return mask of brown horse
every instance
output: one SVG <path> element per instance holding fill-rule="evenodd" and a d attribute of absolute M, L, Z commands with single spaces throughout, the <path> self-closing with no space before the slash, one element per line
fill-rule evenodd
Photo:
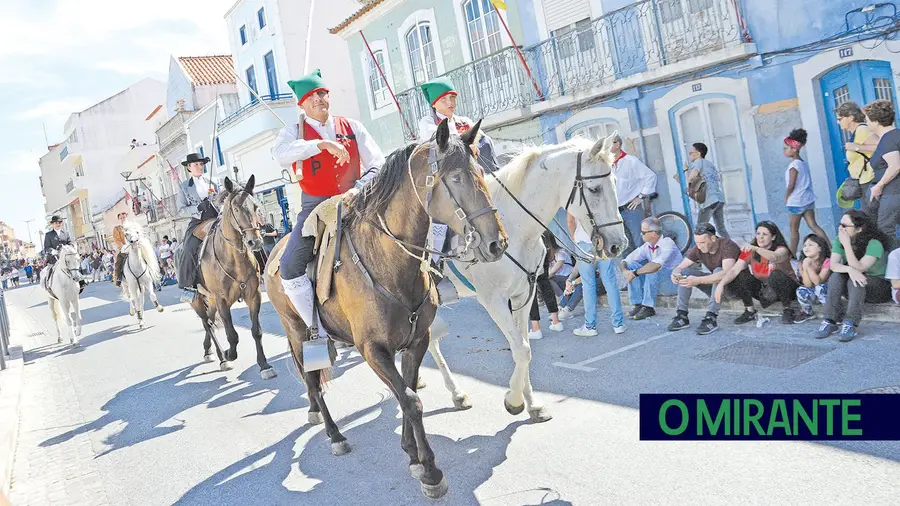
<path fill-rule="evenodd" d="M 395 395 L 403 412 L 401 447 L 409 456 L 410 471 L 421 481 L 422 492 L 429 498 L 441 497 L 449 486 L 437 466 L 422 423 L 423 408 L 416 391 L 420 364 L 429 345 L 430 329 L 437 307 L 437 293 L 426 265 L 430 256 L 424 250 L 432 219 L 447 224 L 463 238 L 480 262 L 492 262 L 501 258 L 507 246 L 507 239 L 471 148 L 481 123 L 461 137 L 451 136 L 445 120 L 439 126 L 434 141 L 399 149 L 390 155 L 376 180 L 348 202 L 350 218 L 341 224 L 340 254 L 329 297 L 321 307 L 321 319 L 332 339 L 355 346 L 370 366 Z M 309 339 L 306 327 L 284 292 L 276 269 L 271 267 L 265 270 L 268 294 L 284 325 L 293 356 L 308 389 L 310 406 L 309 421 L 314 424 L 325 422 L 334 455 L 344 455 L 351 449 L 330 415 L 322 394 L 323 371 L 303 371 L 302 343 Z M 272 252 L 270 263 L 279 261 L 284 245 L 283 239 Z M 397 351 L 402 351 L 402 375 L 397 370 L 394 360 Z M 331 258 L 326 258 L 327 268 L 332 268 Z"/>
<path fill-rule="evenodd" d="M 225 190 L 216 199 L 222 213 L 215 221 L 203 227 L 211 227 L 200 253 L 200 265 L 202 280 L 198 288 L 199 294 L 191 305 L 202 321 L 205 330 L 204 349 L 204 360 L 212 362 L 211 343 L 215 344 L 221 370 L 231 369 L 230 362 L 237 358 L 237 346 L 239 338 L 232 321 L 231 306 L 241 299 L 246 300 L 251 320 L 251 333 L 256 343 L 257 361 L 262 379 L 270 379 L 276 376 L 274 369 L 268 363 L 261 344 L 262 333 L 259 321 L 261 299 L 258 264 L 253 253 L 262 250 L 263 245 L 257 215 L 259 205 L 253 195 L 255 176 L 251 175 L 244 188 L 237 187 L 229 178 L 225 178 Z M 230 347 L 223 353 L 214 331 L 216 314 L 224 325 Z"/>

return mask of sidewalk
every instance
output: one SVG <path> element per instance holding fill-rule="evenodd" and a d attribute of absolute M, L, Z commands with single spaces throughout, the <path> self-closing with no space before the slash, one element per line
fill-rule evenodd
<path fill-rule="evenodd" d="M 4 495 L 9 496 L 16 445 L 18 438 L 20 405 L 23 374 L 23 353 L 22 346 L 23 338 L 31 331 L 22 315 L 22 311 L 8 303 L 7 308 L 10 321 L 10 355 L 7 359 L 7 369 L 0 371 L 0 491 Z"/>

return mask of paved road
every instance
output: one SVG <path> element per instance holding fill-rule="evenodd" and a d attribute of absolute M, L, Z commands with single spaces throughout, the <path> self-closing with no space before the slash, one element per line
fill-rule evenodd
<path fill-rule="evenodd" d="M 642 392 L 851 392 L 900 384 L 898 324 L 865 324 L 866 336 L 849 344 L 807 339 L 815 324 L 737 328 L 729 324 L 711 336 L 664 332 L 671 313 L 631 324 L 624 335 L 608 333 L 592 339 L 575 338 L 568 330 L 534 342 L 533 383 L 556 418 L 539 426 L 503 410 L 502 399 L 513 363 L 502 336 L 475 301 L 465 300 L 441 312 L 452 328 L 442 347 L 476 407 L 457 413 L 429 357 L 421 373 L 430 386 L 421 391 L 429 440 L 451 487 L 441 504 L 468 505 L 683 503 L 896 504 L 900 493 L 900 443 L 862 442 L 851 444 L 778 443 L 642 442 L 638 439 L 638 395 Z M 425 504 L 417 482 L 410 477 L 399 441 L 399 412 L 395 401 L 357 354 L 343 349 L 335 380 L 327 391 L 328 402 L 354 451 L 334 458 L 321 426 L 307 426 L 305 389 L 295 378 L 280 325 L 270 305 L 263 306 L 264 344 L 279 377 L 265 382 L 258 377 L 246 308 L 234 309 L 242 340 L 234 371 L 220 372 L 215 364 L 201 363 L 201 325 L 169 286 L 162 292 L 163 314 L 147 312 L 148 328 L 140 332 L 110 284 L 91 284 L 82 296 L 85 336 L 79 349 L 56 345 L 48 310 L 40 291 L 25 287 L 8 292 L 12 318 L 23 318 L 33 330 L 22 344 L 26 352 L 20 431 L 11 496 L 14 505 L 170 505 Z M 578 317 L 566 323 L 569 330 L 581 323 Z"/>

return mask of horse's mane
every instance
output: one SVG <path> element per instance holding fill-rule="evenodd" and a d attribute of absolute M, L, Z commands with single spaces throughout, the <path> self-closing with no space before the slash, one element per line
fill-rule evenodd
<path fill-rule="evenodd" d="M 581 150 L 589 152 L 594 142 L 586 138 L 575 137 L 562 144 L 531 146 L 524 146 L 509 163 L 495 173 L 498 179 L 515 195 L 521 194 L 524 181 L 530 167 L 534 165 L 540 159 L 548 155 L 563 151 L 577 151 Z M 498 192 L 499 186 L 492 178 L 486 178 L 494 200 L 506 196 L 506 191 Z"/>
<path fill-rule="evenodd" d="M 352 202 L 352 208 L 356 211 L 351 218 L 352 223 L 384 212 L 393 197 L 407 175 L 408 161 L 417 144 L 411 144 L 393 151 L 387 158 L 385 164 L 380 170 L 376 178 L 365 185 L 361 191 L 354 198 Z"/>

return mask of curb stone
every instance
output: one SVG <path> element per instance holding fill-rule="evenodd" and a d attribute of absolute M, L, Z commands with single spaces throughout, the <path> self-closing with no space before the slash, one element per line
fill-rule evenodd
<path fill-rule="evenodd" d="M 8 368 L 0 373 L 0 493 L 9 496 L 16 447 L 18 438 L 20 401 L 22 386 L 24 361 L 23 356 L 22 339 L 28 332 L 30 325 L 19 309 L 12 305 L 8 305 L 7 309 L 10 314 L 10 356 L 7 362 Z"/>

